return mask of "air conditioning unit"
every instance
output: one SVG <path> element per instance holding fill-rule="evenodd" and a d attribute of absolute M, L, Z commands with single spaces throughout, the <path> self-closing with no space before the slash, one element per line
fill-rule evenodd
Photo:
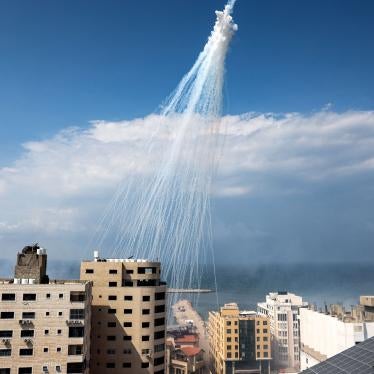
<path fill-rule="evenodd" d="M 32 344 L 33 342 L 33 340 L 29 338 L 25 338 L 24 341 L 26 344 Z"/>
<path fill-rule="evenodd" d="M 42 373 L 48 373 L 49 372 L 48 367 L 49 366 L 44 365 L 42 368 Z"/>
<path fill-rule="evenodd" d="M 4 339 L 6 338 L 2 339 L 2 343 L 4 343 L 6 345 L 10 344 L 11 340 L 10 342 L 10 339 Z"/>

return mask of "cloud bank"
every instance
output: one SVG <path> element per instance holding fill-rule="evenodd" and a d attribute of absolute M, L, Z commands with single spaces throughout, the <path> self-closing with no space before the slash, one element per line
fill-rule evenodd
<path fill-rule="evenodd" d="M 374 233 L 373 203 L 374 135 L 374 111 L 352 111 L 337 113 L 326 110 L 307 115 L 297 113 L 277 114 L 249 114 L 223 117 L 220 131 L 224 144 L 220 154 L 219 170 L 213 186 L 215 234 L 218 258 L 222 259 L 229 248 L 240 258 L 265 260 L 281 258 L 281 254 L 288 259 L 301 260 L 310 257 L 310 251 L 328 253 L 326 258 L 337 259 L 340 252 L 343 260 L 352 258 L 352 251 L 368 256 Z M 12 164 L 0 169 L 0 235 L 3 257 L 13 257 L 15 250 L 32 241 L 38 241 L 51 250 L 53 257 L 63 257 L 67 254 L 84 258 L 92 249 L 91 239 L 104 209 L 114 192 L 118 183 L 134 173 L 148 173 L 150 167 L 149 158 L 156 155 L 144 154 L 144 146 L 151 136 L 156 145 L 154 153 L 166 145 L 168 140 L 168 123 L 163 132 L 153 132 L 163 118 L 155 114 L 143 118 L 120 122 L 93 121 L 87 129 L 68 128 L 48 139 L 26 142 L 22 156 Z"/>

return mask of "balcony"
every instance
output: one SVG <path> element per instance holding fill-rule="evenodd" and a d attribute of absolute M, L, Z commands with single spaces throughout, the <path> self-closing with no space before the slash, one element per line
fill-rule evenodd
<path fill-rule="evenodd" d="M 68 319 L 70 320 L 66 320 L 66 324 L 69 326 L 82 326 L 84 325 L 84 321 L 82 320 L 72 319 Z"/>
<path fill-rule="evenodd" d="M 18 321 L 20 322 L 18 323 L 22 326 L 20 327 L 28 327 L 33 326 L 33 321 L 28 319 L 22 319 Z"/>

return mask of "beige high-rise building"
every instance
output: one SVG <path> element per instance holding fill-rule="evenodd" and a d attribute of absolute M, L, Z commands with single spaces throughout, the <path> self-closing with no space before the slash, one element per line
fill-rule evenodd
<path fill-rule="evenodd" d="M 83 261 L 81 265 L 81 280 L 93 281 L 92 322 L 92 332 L 90 374 L 123 373 L 140 373 L 164 374 L 165 366 L 166 295 L 166 284 L 161 281 L 161 272 L 160 263 L 146 260 L 126 259 L 100 259 L 96 251 L 94 261 Z"/>
<path fill-rule="evenodd" d="M 210 350 L 211 366 L 212 372 L 218 374 L 225 374 L 249 372 L 261 374 L 270 373 L 271 351 L 270 328 L 269 319 L 254 312 L 248 311 L 239 311 L 237 303 L 230 303 L 221 308 L 219 312 L 209 312 L 208 330 Z"/>
<path fill-rule="evenodd" d="M 91 284 L 86 281 L 50 281 L 46 273 L 47 257 L 46 251 L 37 245 L 25 247 L 18 255 L 14 279 L 0 279 L 0 374 L 56 373 L 89 373 L 88 367 L 90 339 L 90 318 Z"/>

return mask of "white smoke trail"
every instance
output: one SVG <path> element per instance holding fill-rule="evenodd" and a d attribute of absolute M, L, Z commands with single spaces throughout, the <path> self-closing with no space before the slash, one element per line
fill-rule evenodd
<path fill-rule="evenodd" d="M 203 50 L 190 70 L 183 78 L 174 92 L 165 103 L 161 111 L 164 121 L 155 131 L 145 149 L 153 169 L 151 175 L 144 175 L 141 170 L 129 180 L 123 181 L 103 222 L 103 232 L 99 242 L 107 252 L 110 247 L 113 256 L 120 257 L 134 256 L 140 258 L 158 259 L 162 262 L 163 272 L 171 287 L 180 288 L 199 287 L 201 274 L 200 266 L 206 262 L 206 255 L 211 248 L 210 200 L 209 200 L 211 181 L 216 167 L 219 144 L 218 132 L 220 121 L 225 60 L 230 41 L 237 28 L 231 15 L 236 0 L 230 0 L 223 11 L 216 11 L 217 18 L 212 32 Z M 154 156 L 159 153 L 157 137 L 166 127 L 168 131 L 168 147 L 162 151 L 160 159 Z"/>

